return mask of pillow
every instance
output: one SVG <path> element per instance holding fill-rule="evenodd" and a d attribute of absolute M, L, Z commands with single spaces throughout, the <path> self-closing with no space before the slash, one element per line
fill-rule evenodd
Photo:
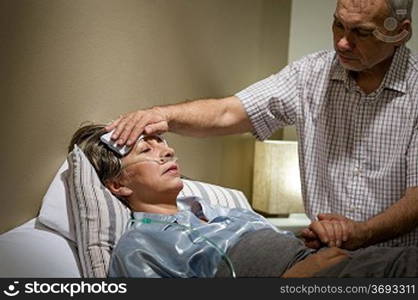
<path fill-rule="evenodd" d="M 102 185 L 93 167 L 81 149 L 77 147 L 68 155 L 68 161 L 62 165 L 50 186 L 44 198 L 39 217 L 40 222 L 76 242 L 84 277 L 105 277 L 107 273 L 111 251 L 123 233 L 130 215 L 129 210 Z M 214 205 L 219 205 L 232 208 L 237 207 L 251 209 L 249 202 L 241 191 L 202 182 L 190 180 L 183 180 L 184 186 L 178 197 L 191 196 L 199 196 L 208 200 Z"/>
<path fill-rule="evenodd" d="M 182 191 L 180 192 L 179 197 L 192 196 L 199 196 L 204 199 L 209 199 L 210 203 L 215 206 L 217 205 L 226 207 L 231 208 L 237 208 L 252 209 L 246 197 L 242 191 L 237 190 L 216 185 L 206 183 L 198 181 L 187 180 L 183 179 L 184 186 Z"/>
<path fill-rule="evenodd" d="M 38 217 L 38 221 L 49 228 L 54 230 L 61 234 L 61 235 L 74 242 L 76 241 L 74 229 L 74 224 L 71 209 L 69 209 L 71 205 L 68 193 L 68 187 L 66 187 L 66 177 L 68 174 L 68 164 L 66 159 L 61 166 L 52 181 L 42 201 L 42 205 Z"/>
<path fill-rule="evenodd" d="M 68 183 L 70 200 L 74 218 L 77 246 L 84 277 L 95 278 L 102 278 L 106 277 L 110 259 L 111 252 L 122 234 L 124 233 L 127 223 L 130 218 L 130 212 L 128 208 L 105 188 L 98 177 L 95 170 L 80 148 L 75 146 L 73 151 L 68 155 L 69 170 Z"/>
<path fill-rule="evenodd" d="M 0 278 L 13 278 L 26 277 L 49 278 L 77 278 L 81 277 L 78 256 L 75 243 L 69 241 L 59 234 L 46 228 L 35 218 L 17 227 L 16 227 L 5 233 L 0 235 L 0 260 L 1 264 L 0 273 Z"/>

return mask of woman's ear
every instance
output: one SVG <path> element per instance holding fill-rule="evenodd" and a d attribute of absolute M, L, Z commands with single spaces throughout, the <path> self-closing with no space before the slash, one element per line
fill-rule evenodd
<path fill-rule="evenodd" d="M 116 196 L 128 197 L 129 196 L 133 194 L 133 191 L 128 187 L 122 184 L 117 180 L 111 179 L 113 180 L 107 180 L 105 184 L 105 185 L 111 192 L 113 194 Z"/>

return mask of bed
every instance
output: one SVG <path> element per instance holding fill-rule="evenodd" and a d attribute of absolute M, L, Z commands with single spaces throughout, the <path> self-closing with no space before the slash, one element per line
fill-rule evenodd
<path fill-rule="evenodd" d="M 0 260 L 2 264 L 0 271 L 0 277 L 73 278 L 106 278 L 111 251 L 124 231 L 130 216 L 129 210 L 119 201 L 102 185 L 90 163 L 81 150 L 77 148 L 71 153 L 58 170 L 43 199 L 41 208 L 38 216 L 0 236 Z M 234 189 L 192 180 L 183 179 L 184 187 L 179 196 L 186 196 L 195 195 L 207 198 L 214 204 L 229 207 L 240 207 L 251 209 L 249 202 L 242 192 Z"/>
<path fill-rule="evenodd" d="M 60 278 L 74 278 L 81 277 L 80 263 L 77 251 L 76 244 L 55 231 L 50 229 L 38 221 L 36 217 L 27 222 L 5 233 L 0 236 L 0 259 L 2 263 L 0 270 L 0 277 L 8 277 L 12 278 L 31 277 L 43 278 L 47 277 Z"/>

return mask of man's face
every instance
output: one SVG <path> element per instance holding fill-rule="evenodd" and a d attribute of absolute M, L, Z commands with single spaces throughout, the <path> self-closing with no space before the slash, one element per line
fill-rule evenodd
<path fill-rule="evenodd" d="M 395 44 L 386 43 L 376 38 L 373 33 L 376 29 L 385 34 L 390 34 L 384 27 L 384 22 L 388 15 L 389 11 L 385 0 L 339 0 L 334 17 L 333 27 L 334 47 L 338 55 L 338 58 L 343 67 L 351 71 L 362 72 L 370 69 L 393 55 L 395 48 Z"/>
<path fill-rule="evenodd" d="M 147 136 L 137 143 L 127 156 L 122 159 L 122 167 L 123 169 L 121 177 L 123 184 L 130 188 L 134 193 L 145 201 L 152 196 L 178 192 L 182 189 L 183 184 L 180 178 L 180 171 L 177 163 L 172 159 L 174 156 L 174 150 L 168 146 L 165 142 L 157 136 Z"/>

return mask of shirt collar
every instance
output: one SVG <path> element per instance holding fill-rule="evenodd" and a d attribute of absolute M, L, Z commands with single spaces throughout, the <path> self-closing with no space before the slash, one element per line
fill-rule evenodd
<path fill-rule="evenodd" d="M 198 218 L 204 215 L 204 210 L 202 206 L 204 203 L 200 198 L 194 197 L 178 197 L 177 200 L 177 205 L 179 209 L 179 212 L 173 215 L 169 215 L 153 213 L 137 212 L 133 212 L 132 217 L 133 217 L 133 221 L 143 223 L 152 222 L 156 223 L 160 222 L 164 225 L 178 221 L 181 216 L 181 211 L 189 211 Z"/>
<path fill-rule="evenodd" d="M 410 54 L 410 50 L 404 46 L 400 46 L 402 47 L 397 48 L 395 53 L 390 67 L 384 78 L 382 87 L 385 88 L 395 90 L 403 93 L 407 93 L 407 88 L 406 73 L 408 65 Z M 345 84 L 349 84 L 349 77 L 348 72 L 339 62 L 337 56 L 335 56 L 333 64 L 331 68 L 331 74 L 330 78 L 333 80 L 343 81 Z"/>
<path fill-rule="evenodd" d="M 153 213 L 137 212 L 133 212 L 132 216 L 135 221 L 136 222 L 147 223 L 150 221 L 148 220 L 162 222 L 162 224 L 175 222 L 177 218 L 176 219 L 176 215 L 169 215 Z"/>
<path fill-rule="evenodd" d="M 406 79 L 408 65 L 410 54 L 410 50 L 404 46 L 400 46 L 396 51 L 390 68 L 384 79 L 383 87 L 404 93 L 408 92 L 407 91 L 407 77 Z"/>
<path fill-rule="evenodd" d="M 339 62 L 337 56 L 335 56 L 334 61 L 331 68 L 331 79 L 334 80 L 342 81 L 345 83 L 347 83 L 349 78 L 348 77 L 348 73 Z"/>
<path fill-rule="evenodd" d="M 177 205 L 180 210 L 186 210 L 191 211 L 194 215 L 199 216 L 203 213 L 202 210 L 202 204 L 199 198 L 192 196 L 188 197 L 181 197 L 177 198 Z"/>

